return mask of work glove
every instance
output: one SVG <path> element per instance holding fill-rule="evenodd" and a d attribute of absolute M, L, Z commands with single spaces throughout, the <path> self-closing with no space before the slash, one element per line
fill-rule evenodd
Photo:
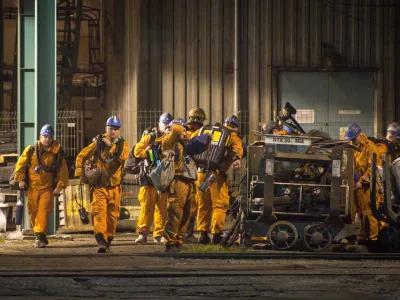
<path fill-rule="evenodd" d="M 111 147 L 113 144 L 109 138 L 105 137 L 103 137 L 102 140 L 108 147 Z"/>
<path fill-rule="evenodd" d="M 26 182 L 25 181 L 19 181 L 19 189 L 23 190 L 24 188 L 25 190 Z"/>
<path fill-rule="evenodd" d="M 53 196 L 59 196 L 62 190 L 62 189 L 58 187 L 54 189 L 53 192 Z"/>
<path fill-rule="evenodd" d="M 355 185 L 355 188 L 360 189 L 362 188 L 362 184 L 359 180 Z"/>
<path fill-rule="evenodd" d="M 237 160 L 232 163 L 232 168 L 235 169 L 239 169 L 241 167 L 241 163 L 240 160 Z"/>

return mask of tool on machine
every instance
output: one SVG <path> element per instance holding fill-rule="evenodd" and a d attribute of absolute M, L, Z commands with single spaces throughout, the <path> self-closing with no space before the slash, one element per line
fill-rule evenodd
<path fill-rule="evenodd" d="M 285 125 L 295 133 L 298 134 L 305 134 L 305 132 L 298 122 L 297 122 L 293 116 L 297 113 L 297 110 L 288 102 L 287 101 L 284 108 L 280 111 L 278 116 L 277 117 L 278 120 Z"/>

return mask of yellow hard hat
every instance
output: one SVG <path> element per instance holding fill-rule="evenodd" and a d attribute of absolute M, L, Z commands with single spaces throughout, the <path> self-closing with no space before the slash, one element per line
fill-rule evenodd
<path fill-rule="evenodd" d="M 192 108 L 189 112 L 187 124 L 194 123 L 203 123 L 206 119 L 207 121 L 206 114 L 203 109 L 202 109 L 198 107 L 194 107 L 196 108 Z"/>

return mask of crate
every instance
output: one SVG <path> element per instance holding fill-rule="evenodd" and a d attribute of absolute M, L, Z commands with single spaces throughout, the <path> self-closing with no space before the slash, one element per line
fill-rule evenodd
<path fill-rule="evenodd" d="M 79 180 L 74 179 L 69 181 L 68 185 L 64 192 L 59 198 L 59 232 L 63 233 L 82 232 L 93 231 L 93 224 L 91 215 L 90 200 L 90 189 L 88 184 L 80 185 Z M 89 214 L 88 216 L 89 222 L 88 224 L 83 224 L 80 218 L 79 212 L 78 210 L 83 206 Z"/>

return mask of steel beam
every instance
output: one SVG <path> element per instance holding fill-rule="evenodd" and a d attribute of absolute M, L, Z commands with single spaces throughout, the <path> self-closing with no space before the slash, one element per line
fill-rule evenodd
<path fill-rule="evenodd" d="M 19 155 L 29 145 L 33 145 L 39 137 L 39 132 L 42 125 L 46 124 L 50 124 L 56 128 L 56 12 L 56 1 L 52 0 L 19 0 L 18 33 L 19 31 L 18 56 L 18 135 L 18 149 Z M 55 234 L 55 214 L 51 219 L 49 226 L 49 234 Z M 25 212 L 24 227 L 30 227 L 29 215 Z"/>

